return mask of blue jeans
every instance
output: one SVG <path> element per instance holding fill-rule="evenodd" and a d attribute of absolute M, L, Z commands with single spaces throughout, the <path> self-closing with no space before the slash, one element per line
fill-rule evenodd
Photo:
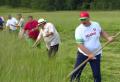
<path fill-rule="evenodd" d="M 101 82 L 101 77 L 100 66 L 101 54 L 100 54 L 96 56 L 96 59 L 87 61 L 89 62 L 93 73 L 94 81 L 95 82 Z M 83 70 L 86 65 L 85 63 L 82 67 L 81 65 L 81 68 L 80 68 L 75 72 L 72 74 L 70 82 L 74 82 L 72 81 L 76 79 L 78 82 L 80 82 L 80 77 Z M 88 57 L 84 55 L 78 51 L 77 54 L 76 65 L 75 63 L 74 69 L 78 66 L 85 60 L 88 58 Z"/>

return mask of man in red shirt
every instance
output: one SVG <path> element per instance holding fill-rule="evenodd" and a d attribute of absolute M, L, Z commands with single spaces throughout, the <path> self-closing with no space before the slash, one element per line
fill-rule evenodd
<path fill-rule="evenodd" d="M 30 46 L 32 46 L 34 42 L 34 40 L 35 42 L 39 34 L 38 24 L 37 20 L 34 20 L 32 16 L 29 16 L 28 19 L 28 23 L 27 21 L 23 29 L 19 35 L 19 38 L 22 38 L 25 33 L 25 36 L 27 37 L 25 37 Z"/>

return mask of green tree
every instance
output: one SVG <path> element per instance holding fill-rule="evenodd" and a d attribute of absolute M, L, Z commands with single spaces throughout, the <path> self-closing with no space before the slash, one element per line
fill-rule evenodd
<path fill-rule="evenodd" d="M 19 0 L 10 0 L 10 5 L 13 7 L 19 7 L 21 3 L 21 1 Z"/>
<path fill-rule="evenodd" d="M 5 0 L 0 0 L 0 6 L 3 5 L 5 5 Z"/>
<path fill-rule="evenodd" d="M 63 10 L 65 6 L 65 0 L 55 0 L 54 3 L 56 10 Z"/>
<path fill-rule="evenodd" d="M 31 0 L 21 0 L 21 7 L 26 7 L 31 8 Z"/>

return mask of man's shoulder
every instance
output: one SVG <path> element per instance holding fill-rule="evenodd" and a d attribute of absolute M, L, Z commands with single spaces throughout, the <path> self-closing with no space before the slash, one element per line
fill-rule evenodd
<path fill-rule="evenodd" d="M 29 28 L 30 24 L 30 21 L 27 21 L 25 24 L 24 28 Z"/>
<path fill-rule="evenodd" d="M 1 16 L 0 18 L 3 22 L 4 21 L 4 17 Z"/>
<path fill-rule="evenodd" d="M 80 25 L 76 27 L 76 30 L 84 30 L 86 28 L 82 25 L 84 24 L 80 24 Z"/>
<path fill-rule="evenodd" d="M 91 21 L 92 24 L 95 25 L 99 25 L 99 23 L 95 21 Z"/>
<path fill-rule="evenodd" d="M 35 18 L 33 21 L 37 21 Z"/>
<path fill-rule="evenodd" d="M 28 21 L 24 24 L 27 25 L 31 23 Z"/>
<path fill-rule="evenodd" d="M 10 21 L 10 19 L 8 19 L 7 22 L 8 24 Z"/>
<path fill-rule="evenodd" d="M 48 25 L 54 25 L 50 22 L 45 23 Z"/>
<path fill-rule="evenodd" d="M 55 27 L 53 23 L 49 22 L 47 22 L 45 26 L 47 29 L 47 27 L 50 28 Z"/>
<path fill-rule="evenodd" d="M 18 20 L 14 17 L 13 16 L 11 20 L 16 20 L 14 21 Z"/>
<path fill-rule="evenodd" d="M 23 17 L 22 19 L 21 17 L 20 21 L 24 21 Z"/>
<path fill-rule="evenodd" d="M 32 22 L 37 23 L 38 23 L 38 21 L 34 19 Z"/>

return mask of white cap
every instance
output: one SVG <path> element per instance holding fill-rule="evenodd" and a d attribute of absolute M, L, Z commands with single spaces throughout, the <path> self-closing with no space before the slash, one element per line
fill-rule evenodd
<path fill-rule="evenodd" d="M 47 21 L 46 20 L 42 18 L 41 17 L 38 21 L 38 23 L 42 23 Z"/>

